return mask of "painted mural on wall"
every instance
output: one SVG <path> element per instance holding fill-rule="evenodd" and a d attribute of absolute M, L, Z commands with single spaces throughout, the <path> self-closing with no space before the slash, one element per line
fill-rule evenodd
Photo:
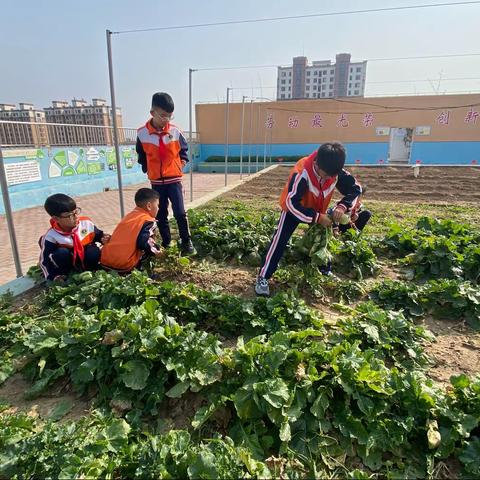
<path fill-rule="evenodd" d="M 66 177 L 85 174 L 92 175 L 96 175 L 108 170 L 116 170 L 116 159 L 114 147 L 89 147 L 87 148 L 68 148 L 58 151 L 52 155 L 49 167 L 49 178 L 62 177 Z M 120 152 L 124 167 L 131 170 L 136 162 L 136 154 L 134 146 L 124 146 L 120 148 Z"/>
<path fill-rule="evenodd" d="M 30 149 L 5 149 L 3 153 L 8 186 L 20 185 L 27 183 L 39 182 L 49 178 L 70 177 L 86 175 L 98 175 L 105 172 L 116 170 L 115 150 L 111 147 L 60 147 L 56 148 Z M 135 146 L 122 146 L 120 150 L 123 167 L 128 170 L 132 170 L 137 163 L 137 155 L 135 151 Z"/>

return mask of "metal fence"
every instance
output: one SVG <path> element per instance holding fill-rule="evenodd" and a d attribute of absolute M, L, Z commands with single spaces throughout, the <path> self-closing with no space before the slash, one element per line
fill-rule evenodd
<path fill-rule="evenodd" d="M 22 277 L 22 271 L 9 193 L 9 187 L 3 160 L 5 152 L 26 148 L 72 147 L 114 146 L 114 127 L 107 125 L 92 125 L 39 122 L 25 122 L 0 120 L 0 186 L 12 251 L 17 277 Z M 135 145 L 137 136 L 137 128 L 118 127 L 118 139 L 120 145 Z M 120 202 L 123 201 L 121 184 L 122 176 L 119 159 L 117 157 L 117 168 Z M 191 147 L 199 142 L 198 132 L 185 132 L 185 137 L 191 140 Z M 191 186 L 192 184 L 193 167 L 190 170 Z"/>
<path fill-rule="evenodd" d="M 39 122 L 22 122 L 16 121 L 0 120 L 0 147 L 4 148 L 27 147 L 77 146 L 94 145 L 105 145 L 109 146 L 114 144 L 113 132 L 113 126 L 105 125 L 92 125 Z M 129 145 L 136 143 L 137 129 L 126 127 L 119 127 L 118 131 L 120 145 Z M 192 132 L 192 143 L 198 143 L 198 136 L 197 132 Z M 189 133 L 185 132 L 186 138 L 189 138 Z"/>

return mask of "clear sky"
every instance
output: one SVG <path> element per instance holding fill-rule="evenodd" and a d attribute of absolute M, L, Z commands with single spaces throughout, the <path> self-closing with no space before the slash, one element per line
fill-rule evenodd
<path fill-rule="evenodd" d="M 247 65 L 291 64 L 293 56 L 304 55 L 310 60 L 334 59 L 336 53 L 349 52 L 354 62 L 376 58 L 480 52 L 480 4 L 472 5 L 284 21 L 121 35 L 112 37 L 118 106 L 123 109 L 124 125 L 137 127 L 147 119 L 151 94 L 156 91 L 170 91 L 176 103 L 176 123 L 187 130 L 188 84 L 188 68 Z M 51 100 L 105 98 L 110 102 L 108 82 L 105 30 L 119 30 L 359 9 L 432 3 L 443 0 L 339 0 L 335 2 L 322 0 L 186 0 L 178 2 L 151 0 L 2 0 L 0 4 L 0 103 L 32 102 L 38 107 L 49 107 Z M 439 87 L 439 92 L 480 91 L 480 56 L 422 60 L 368 63 L 366 95 L 430 92 Z M 255 96 L 275 97 L 276 68 L 198 72 L 194 74 L 194 101 L 224 101 L 226 87 L 234 87 L 234 100 L 239 101 L 242 95 L 251 94 L 253 87 Z M 399 80 L 405 83 L 379 83 Z M 440 73 L 445 80 L 438 85 Z M 446 80 L 466 77 L 470 80 Z"/>

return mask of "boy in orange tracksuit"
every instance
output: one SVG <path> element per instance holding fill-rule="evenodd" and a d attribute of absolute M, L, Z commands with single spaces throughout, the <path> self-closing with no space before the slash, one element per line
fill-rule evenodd
<path fill-rule="evenodd" d="M 292 169 L 288 180 L 280 197 L 280 204 L 282 211 L 278 225 L 264 259 L 255 284 L 255 293 L 260 296 L 270 296 L 268 281 L 275 271 L 291 236 L 300 223 L 318 223 L 328 228 L 332 223 L 338 223 L 343 214 L 351 208 L 354 201 L 361 193 L 361 188 L 353 176 L 343 169 L 346 157 L 346 151 L 341 143 L 325 143 L 309 156 L 300 159 Z M 343 196 L 333 211 L 331 220 L 326 213 L 336 187 Z"/>
<path fill-rule="evenodd" d="M 135 200 L 136 208 L 129 213 L 122 219 L 113 232 L 109 241 L 102 249 L 100 262 L 102 266 L 123 273 L 127 273 L 139 266 L 143 259 L 150 256 L 157 256 L 160 252 L 160 248 L 155 242 L 154 236 L 156 229 L 156 217 L 159 207 L 159 196 L 157 192 L 148 188 L 140 188 L 135 195 Z"/>
<path fill-rule="evenodd" d="M 191 255 L 196 253 L 192 243 L 187 216 L 185 212 L 181 182 L 183 174 L 183 167 L 188 163 L 188 144 L 183 134 L 178 127 L 169 122 L 173 118 L 174 102 L 170 95 L 162 92 L 153 94 L 150 112 L 152 116 L 145 125 L 138 129 L 137 136 L 136 150 L 138 155 L 138 162 L 142 167 L 143 172 L 147 174 L 153 189 L 158 192 L 160 200 L 158 213 L 156 218 L 162 241 L 162 246 L 166 248 L 171 244 L 171 235 L 168 220 L 168 207 L 171 202 L 181 241 L 180 248 L 183 255 Z"/>
<path fill-rule="evenodd" d="M 105 234 L 95 226 L 91 219 L 85 216 L 80 216 L 81 209 L 77 207 L 75 200 L 67 195 L 59 193 L 50 196 L 45 200 L 44 208 L 51 217 L 50 222 L 51 228 L 40 238 L 39 243 L 41 250 L 39 262 L 40 267 L 47 281 L 60 280 L 65 280 L 71 271 L 93 270 L 97 268 L 100 256 L 100 249 L 95 243 L 107 243 L 111 236 Z"/>

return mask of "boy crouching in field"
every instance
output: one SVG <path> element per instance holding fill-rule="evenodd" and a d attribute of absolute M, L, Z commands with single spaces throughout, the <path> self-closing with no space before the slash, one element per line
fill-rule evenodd
<path fill-rule="evenodd" d="M 338 223 L 343 214 L 351 208 L 354 201 L 361 193 L 361 188 L 352 175 L 343 169 L 346 157 L 345 148 L 339 143 L 325 143 L 316 151 L 309 156 L 299 160 L 292 170 L 280 198 L 280 204 L 282 211 L 278 225 L 265 256 L 255 284 L 255 291 L 258 296 L 269 296 L 270 292 L 268 281 L 275 271 L 291 236 L 300 223 L 317 223 L 329 228 L 334 223 Z M 337 204 L 330 218 L 326 213 L 336 187 L 343 196 L 342 200 Z"/>
<path fill-rule="evenodd" d="M 119 272 L 126 273 L 136 268 L 140 267 L 141 262 L 148 257 L 157 256 L 160 254 L 160 247 L 156 244 L 154 236 L 157 228 L 156 216 L 159 209 L 159 195 L 156 191 L 149 188 L 140 188 L 135 195 L 135 201 L 136 207 L 122 219 L 113 232 L 109 242 L 102 249 L 100 262 L 102 266 Z"/>
<path fill-rule="evenodd" d="M 41 250 L 39 262 L 40 267 L 47 281 L 60 280 L 65 280 L 71 271 L 95 270 L 98 266 L 100 255 L 100 249 L 97 243 L 107 243 L 110 237 L 96 227 L 89 217 L 81 216 L 81 209 L 77 207 L 75 200 L 67 195 L 59 193 L 50 196 L 45 200 L 44 208 L 50 216 L 50 229 L 40 238 L 39 243 Z"/>

